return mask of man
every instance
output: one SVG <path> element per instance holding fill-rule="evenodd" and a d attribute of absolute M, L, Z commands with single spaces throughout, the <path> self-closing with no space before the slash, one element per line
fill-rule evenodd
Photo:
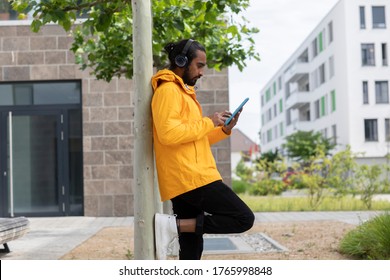
<path fill-rule="evenodd" d="M 227 138 L 238 121 L 239 113 L 228 125 L 224 125 L 225 120 L 231 116 L 230 112 L 217 112 L 210 116 L 203 117 L 201 106 L 197 100 L 194 87 L 198 79 L 202 77 L 206 64 L 206 52 L 204 48 L 199 42 L 191 39 L 169 44 L 165 47 L 170 61 L 170 68 L 159 71 L 152 79 L 152 85 L 154 92 L 152 103 L 154 143 L 159 186 L 162 201 L 171 200 L 173 209 L 174 215 L 156 214 L 155 220 L 156 234 L 156 250 L 158 259 L 165 259 L 167 255 L 175 255 L 175 238 L 179 233 L 180 253 L 180 259 L 200 259 L 203 251 L 203 233 L 241 233 L 251 228 L 254 221 L 254 215 L 244 202 L 227 186 L 223 183 L 211 151 L 210 145 Z"/>

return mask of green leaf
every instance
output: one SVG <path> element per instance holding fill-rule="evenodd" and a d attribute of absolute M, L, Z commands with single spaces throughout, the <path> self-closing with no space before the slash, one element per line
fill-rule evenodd
<path fill-rule="evenodd" d="M 240 13 L 248 7 L 249 0 L 190 0 L 186 1 L 174 0 L 152 0 L 153 30 L 153 54 L 155 66 L 160 68 L 166 64 L 167 56 L 163 48 L 166 43 L 173 42 L 190 37 L 195 38 L 204 45 L 207 51 L 208 66 L 219 70 L 234 64 L 241 70 L 245 67 L 248 59 L 260 59 L 254 48 L 253 34 L 257 33 L 258 29 L 249 26 L 247 21 L 241 17 L 232 17 L 232 13 Z M 92 69 L 97 78 L 109 80 L 116 76 L 124 75 L 130 79 L 133 73 L 132 24 L 132 12 L 131 1 L 115 0 L 110 1 L 80 0 L 43 0 L 39 1 L 15 0 L 12 4 L 19 9 L 27 8 L 34 11 L 34 19 L 31 24 L 31 28 L 36 32 L 45 24 L 55 22 L 59 24 L 66 30 L 71 30 L 77 13 L 82 12 L 86 17 L 80 26 L 74 29 L 75 39 L 71 49 L 76 55 L 76 62 L 84 68 Z"/>
<path fill-rule="evenodd" d="M 173 21 L 173 25 L 176 29 L 180 31 L 184 31 L 184 22 L 182 20 L 178 19 L 174 19 Z"/>
<path fill-rule="evenodd" d="M 33 20 L 31 24 L 31 28 L 33 32 L 37 32 L 39 31 L 41 26 L 43 25 L 41 21 L 39 20 Z"/>

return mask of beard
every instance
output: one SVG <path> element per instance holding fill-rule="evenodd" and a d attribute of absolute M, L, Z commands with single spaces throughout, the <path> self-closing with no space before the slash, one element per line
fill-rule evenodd
<path fill-rule="evenodd" d="M 195 86 L 196 83 L 199 77 L 191 77 L 189 72 L 189 68 L 187 67 L 186 67 L 185 71 L 184 71 L 182 79 L 183 79 L 184 83 L 190 86 Z"/>

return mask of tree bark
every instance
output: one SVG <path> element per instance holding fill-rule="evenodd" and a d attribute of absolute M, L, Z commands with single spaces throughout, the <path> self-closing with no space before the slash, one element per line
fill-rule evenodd
<path fill-rule="evenodd" d="M 150 104 L 152 96 L 152 90 L 150 82 L 153 72 L 152 43 L 152 24 L 151 1 L 141 0 L 132 0 L 133 18 L 133 39 L 134 61 L 134 74 L 133 79 L 135 83 L 135 111 L 134 132 L 135 136 L 134 157 L 134 178 L 135 182 L 134 197 L 134 258 L 140 260 L 155 259 L 154 230 L 153 224 L 155 211 L 154 161 L 153 157 L 152 136 L 152 121 Z"/>

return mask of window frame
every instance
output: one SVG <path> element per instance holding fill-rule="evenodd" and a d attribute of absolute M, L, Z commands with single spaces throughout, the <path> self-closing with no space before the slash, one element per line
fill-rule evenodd
<path fill-rule="evenodd" d="M 386 27 L 386 15 L 385 6 L 372 6 L 372 28 L 375 29 L 385 29 Z M 379 14 L 375 14 L 375 10 L 378 13 L 379 11 L 383 12 L 379 15 Z M 383 22 L 379 22 L 382 18 L 383 15 Z M 380 18 L 377 17 L 380 16 Z M 375 20 L 376 18 L 376 22 Z"/>
<path fill-rule="evenodd" d="M 334 60 L 334 56 L 333 55 L 329 57 L 329 62 L 328 60 L 329 66 L 329 79 L 333 78 L 335 74 Z"/>
<path fill-rule="evenodd" d="M 332 132 L 332 136 L 333 144 L 337 144 L 337 125 L 335 124 L 334 123 L 331 127 Z"/>
<path fill-rule="evenodd" d="M 328 41 L 330 45 L 332 43 L 334 38 L 333 37 L 333 23 L 331 20 L 328 24 L 328 39 L 329 37 Z"/>
<path fill-rule="evenodd" d="M 365 11 L 365 7 L 363 6 L 359 6 L 359 11 L 360 25 L 360 29 L 366 29 L 366 22 Z"/>
<path fill-rule="evenodd" d="M 320 99 L 317 99 L 314 103 L 314 105 L 315 119 L 319 119 L 320 117 Z"/>
<path fill-rule="evenodd" d="M 335 112 L 336 110 L 336 90 L 332 90 L 330 94 L 331 96 L 331 112 Z"/>
<path fill-rule="evenodd" d="M 378 142 L 378 120 L 376 119 L 364 119 L 364 131 L 365 141 L 368 142 Z"/>
<path fill-rule="evenodd" d="M 385 142 L 389 142 L 390 144 L 390 118 L 385 118 L 384 124 L 385 126 Z"/>
<path fill-rule="evenodd" d="M 382 43 L 381 46 L 381 52 L 382 66 L 388 66 L 388 56 L 387 47 L 387 43 Z"/>
<path fill-rule="evenodd" d="M 375 44 L 373 43 L 362 43 L 361 46 L 361 56 L 362 62 L 361 60 L 362 66 L 375 66 Z"/>
<path fill-rule="evenodd" d="M 389 104 L 389 85 L 388 81 L 375 81 L 375 94 L 376 104 Z"/>
<path fill-rule="evenodd" d="M 369 104 L 369 96 L 368 81 L 362 81 L 362 90 L 363 100 L 363 104 Z"/>

